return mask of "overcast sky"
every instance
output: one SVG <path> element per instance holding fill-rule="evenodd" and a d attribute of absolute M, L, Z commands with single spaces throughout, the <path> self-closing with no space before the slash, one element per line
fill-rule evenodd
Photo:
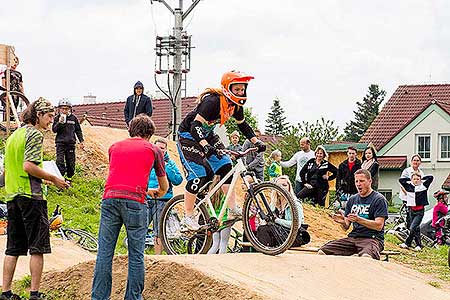
<path fill-rule="evenodd" d="M 248 104 L 257 115 L 262 129 L 274 97 L 278 97 L 285 110 L 288 121 L 292 123 L 315 120 L 322 116 L 335 121 L 342 128 L 352 118 L 356 103 L 364 97 L 370 84 L 374 83 L 385 89 L 389 98 L 400 84 L 450 83 L 450 1 L 399 0 L 394 1 L 334 0 L 309 1 L 293 0 L 280 1 L 256 0 L 202 0 L 184 23 L 193 43 L 191 72 L 188 77 L 188 96 L 195 96 L 206 87 L 218 87 L 222 73 L 232 69 L 238 69 L 255 76 L 248 89 Z M 149 91 L 154 92 L 155 35 L 167 35 L 172 32 L 173 17 L 162 3 L 139 0 L 13 0 L 2 3 L 0 13 L 0 43 L 14 45 L 21 62 L 19 69 L 23 74 L 26 94 L 32 101 L 41 95 L 56 103 L 62 96 L 81 102 L 82 96 L 91 93 L 101 101 L 123 101 L 132 91 L 132 85 L 140 79 Z M 179 2 L 168 0 L 172 7 L 177 7 Z M 185 10 L 193 2 L 184 0 Z"/>

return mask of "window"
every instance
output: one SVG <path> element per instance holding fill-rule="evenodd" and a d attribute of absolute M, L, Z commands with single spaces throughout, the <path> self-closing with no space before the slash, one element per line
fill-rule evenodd
<path fill-rule="evenodd" d="M 450 160 L 450 134 L 445 134 L 447 135 L 441 135 L 439 136 L 440 144 L 440 159 L 445 160 Z"/>
<path fill-rule="evenodd" d="M 389 205 L 392 205 L 392 190 L 391 190 L 385 189 L 387 190 L 379 190 L 378 192 L 382 194 L 386 199 L 387 200 Z"/>
<path fill-rule="evenodd" d="M 423 160 L 430 160 L 431 148 L 431 136 L 429 135 L 417 135 L 416 138 L 416 153 L 417 153 L 421 156 Z"/>

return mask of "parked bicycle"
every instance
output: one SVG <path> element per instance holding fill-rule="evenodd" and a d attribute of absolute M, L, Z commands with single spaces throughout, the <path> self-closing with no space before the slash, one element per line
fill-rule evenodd
<path fill-rule="evenodd" d="M 387 230 L 385 234 L 391 234 L 397 237 L 401 242 L 405 242 L 409 234 L 409 230 L 407 227 L 406 216 L 407 218 L 407 207 L 405 203 L 403 203 L 399 211 L 399 216 L 393 224 L 392 229 Z M 423 246 L 428 247 L 433 247 L 435 244 L 434 238 L 427 235 L 421 230 L 421 241 Z M 412 240 L 412 246 L 415 247 L 415 242 Z"/>
<path fill-rule="evenodd" d="M 26 96 L 20 92 L 14 91 L 10 91 L 9 93 L 11 98 L 13 99 L 13 102 L 15 106 L 18 116 L 23 112 L 30 103 Z M 0 121 L 6 121 L 6 104 L 7 100 L 6 95 L 6 91 L 4 88 L 0 86 L 0 92 L 1 90 L 0 99 Z M 13 116 L 13 110 L 14 109 L 10 108 L 10 114 L 12 118 Z"/>
<path fill-rule="evenodd" d="M 86 231 L 80 229 L 76 229 L 66 228 L 62 226 L 63 224 L 62 208 L 58 205 L 57 205 L 49 221 L 50 225 L 50 231 L 56 236 L 64 240 L 68 240 L 75 241 L 78 245 L 84 249 L 95 253 L 98 249 L 98 240 L 93 235 Z"/>
<path fill-rule="evenodd" d="M 345 210 L 346 204 L 349 199 L 351 195 L 347 193 L 343 193 L 341 190 L 337 190 L 335 193 L 334 200 L 329 202 L 328 210 L 329 209 L 331 209 L 335 211 L 341 210 Z"/>
<path fill-rule="evenodd" d="M 181 232 L 180 221 L 184 216 L 184 195 L 179 195 L 171 199 L 166 205 L 161 214 L 160 231 L 164 248 L 168 254 L 198 253 L 203 254 L 207 252 L 212 242 L 212 233 L 218 231 L 221 226 L 232 226 L 240 219 L 221 221 L 228 206 L 229 194 L 218 216 L 212 206 L 211 199 L 227 180 L 232 176 L 232 180 L 229 189 L 230 191 L 235 189 L 238 178 L 242 179 L 246 192 L 243 208 L 243 226 L 245 234 L 252 245 L 258 252 L 270 255 L 277 255 L 287 250 L 295 240 L 299 226 L 298 212 L 293 198 L 285 189 L 274 183 L 268 182 L 257 183 L 256 179 L 251 184 L 247 179 L 247 169 L 241 158 L 248 153 L 256 150 L 256 148 L 251 148 L 243 152 L 238 152 L 227 150 L 222 151 L 235 156 L 237 162 L 230 172 L 222 178 L 218 184 L 210 189 L 210 183 L 206 184 L 197 195 L 196 203 L 194 209 L 195 215 L 201 228 L 196 231 Z M 277 224 L 280 217 L 272 205 L 275 198 L 281 198 L 291 213 L 291 221 L 288 228 Z M 267 226 L 277 243 L 269 245 L 265 244 L 258 235 L 259 226 Z M 209 206 L 210 215 L 206 206 Z"/>

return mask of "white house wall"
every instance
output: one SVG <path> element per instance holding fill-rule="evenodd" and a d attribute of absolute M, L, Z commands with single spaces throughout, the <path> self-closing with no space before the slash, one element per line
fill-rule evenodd
<path fill-rule="evenodd" d="M 450 172 L 450 161 L 439 161 L 439 134 L 450 134 L 450 124 L 440 115 L 436 111 L 432 111 L 428 116 L 409 132 L 397 143 L 382 156 L 396 156 L 407 155 L 408 161 L 408 167 L 410 164 L 410 159 L 412 155 L 416 153 L 416 135 L 421 134 L 430 134 L 431 138 L 431 148 L 430 161 L 423 161 L 421 167 L 425 174 L 432 174 L 435 178 L 430 191 L 434 191 L 440 188 Z M 398 177 L 395 179 L 392 171 L 382 171 L 380 174 L 380 189 L 392 189 L 394 195 L 399 190 L 392 188 L 395 185 L 398 187 L 398 185 L 390 182 L 397 181 Z M 396 174 L 400 175 L 400 171 Z"/>

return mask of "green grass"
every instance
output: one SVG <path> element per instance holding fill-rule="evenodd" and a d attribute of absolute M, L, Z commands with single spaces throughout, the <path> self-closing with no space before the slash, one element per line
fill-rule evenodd
<path fill-rule="evenodd" d="M 450 284 L 450 272 L 448 264 L 448 256 L 449 246 L 441 246 L 438 248 L 429 248 L 425 247 L 422 251 L 418 252 L 411 250 L 403 250 L 405 249 L 398 250 L 402 253 L 399 255 L 392 256 L 392 260 L 398 262 L 422 273 L 429 274 L 436 278 L 444 281 L 448 284 Z M 389 234 L 385 236 L 386 245 L 385 248 L 392 249 L 392 244 L 397 245 L 401 242 L 394 236 Z M 429 284 L 437 287 L 441 283 L 434 281 L 430 281 Z"/>
<path fill-rule="evenodd" d="M 88 177 L 84 175 L 84 170 L 79 166 L 77 166 L 77 171 L 72 181 L 72 187 L 66 190 L 62 191 L 53 186 L 49 186 L 47 198 L 49 217 L 58 203 L 62 209 L 62 213 L 64 221 L 63 226 L 76 229 L 83 229 L 90 232 L 96 236 L 98 233 L 100 217 L 101 201 L 104 189 L 105 179 Z M 118 240 L 116 251 L 117 254 L 126 254 L 127 250 L 123 245 L 123 240 L 126 236 L 124 227 L 122 228 Z M 5 195 L 5 191 L 3 187 L 0 190 L 0 198 Z"/>

